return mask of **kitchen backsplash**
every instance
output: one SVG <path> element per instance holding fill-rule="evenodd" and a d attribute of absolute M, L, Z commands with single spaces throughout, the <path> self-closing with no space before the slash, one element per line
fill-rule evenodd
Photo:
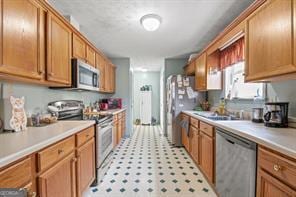
<path fill-rule="evenodd" d="M 108 98 L 112 96 L 112 94 L 101 94 L 93 92 L 81 92 L 65 90 L 58 90 L 50 89 L 46 87 L 26 84 L 9 83 L 5 82 L 0 82 L 1 98 L 7 98 L 11 95 L 18 97 L 25 96 L 25 108 L 26 112 L 33 112 L 36 108 L 40 108 L 45 111 L 48 103 L 53 101 L 66 99 L 81 100 L 87 105 L 91 102 L 97 101 L 102 98 Z"/>
<path fill-rule="evenodd" d="M 269 101 L 274 101 L 276 97 L 278 100 L 276 101 L 289 102 L 289 115 L 293 117 L 296 117 L 296 80 L 292 80 L 290 81 L 276 82 L 267 84 L 267 97 Z M 263 101 L 241 100 L 229 100 L 231 101 L 227 101 L 227 106 L 226 106 L 228 109 L 237 111 L 238 110 L 243 110 L 247 112 L 251 112 L 252 108 L 255 107 L 261 107 L 265 106 Z M 209 101 L 213 107 L 217 107 L 219 105 L 220 99 L 223 95 L 223 91 L 209 91 Z"/>

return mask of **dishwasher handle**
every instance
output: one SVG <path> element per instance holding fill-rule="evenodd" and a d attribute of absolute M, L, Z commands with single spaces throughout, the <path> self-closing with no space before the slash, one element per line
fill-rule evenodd
<path fill-rule="evenodd" d="M 218 128 L 217 130 L 216 128 L 216 132 L 224 138 L 225 140 L 231 144 L 237 144 L 242 146 L 246 148 L 256 150 L 256 143 L 248 140 L 244 138 L 237 136 L 236 135 L 231 133 Z"/>

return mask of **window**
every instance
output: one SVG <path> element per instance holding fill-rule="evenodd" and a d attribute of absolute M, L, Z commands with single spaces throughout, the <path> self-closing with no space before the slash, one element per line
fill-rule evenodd
<path fill-rule="evenodd" d="M 245 66 L 244 61 L 242 61 L 225 68 L 224 71 L 224 80 L 225 94 L 225 98 L 230 99 L 264 99 L 265 97 L 264 89 L 264 84 L 262 83 L 245 83 L 244 80 L 244 68 Z"/>

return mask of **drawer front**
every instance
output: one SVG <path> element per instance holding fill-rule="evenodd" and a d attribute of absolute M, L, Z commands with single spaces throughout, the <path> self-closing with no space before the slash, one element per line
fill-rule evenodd
<path fill-rule="evenodd" d="M 77 134 L 76 135 L 76 140 L 78 148 L 80 146 L 89 140 L 94 136 L 94 127 L 92 127 L 94 126 L 90 127 L 82 131 Z"/>
<path fill-rule="evenodd" d="M 199 120 L 196 119 L 192 117 L 190 117 L 190 124 L 196 128 L 199 128 Z"/>
<path fill-rule="evenodd" d="M 47 148 L 42 151 L 38 152 L 38 170 L 39 172 L 44 170 L 46 169 L 66 156 L 73 151 L 74 151 L 75 147 L 75 136 L 72 136 L 58 143 Z"/>
<path fill-rule="evenodd" d="M 258 152 L 258 161 L 260 168 L 261 168 L 270 173 L 274 176 L 286 183 L 294 188 L 296 188 L 296 162 L 281 156 L 268 150 L 264 149 L 261 147 L 259 147 Z"/>
<path fill-rule="evenodd" d="M 30 158 L 27 158 L 5 169 L 0 171 L 0 188 L 18 188 L 23 187 L 31 181 L 32 177 L 32 173 L 31 160 Z"/>
<path fill-rule="evenodd" d="M 200 130 L 209 136 L 212 137 L 214 136 L 214 127 L 210 125 L 200 121 Z"/>

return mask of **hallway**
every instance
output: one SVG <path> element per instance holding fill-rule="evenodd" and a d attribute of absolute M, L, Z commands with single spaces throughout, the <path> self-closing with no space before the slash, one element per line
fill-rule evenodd
<path fill-rule="evenodd" d="M 140 197 L 153 196 L 174 196 L 178 197 L 209 196 L 216 196 L 215 194 L 208 184 L 199 170 L 195 165 L 187 153 L 184 148 L 176 148 L 171 146 L 166 137 L 162 136 L 160 126 L 134 126 L 134 134 L 132 138 L 124 139 L 115 151 L 113 161 L 108 172 L 99 186 L 91 189 L 91 196 L 103 197 L 142 196 Z"/>

